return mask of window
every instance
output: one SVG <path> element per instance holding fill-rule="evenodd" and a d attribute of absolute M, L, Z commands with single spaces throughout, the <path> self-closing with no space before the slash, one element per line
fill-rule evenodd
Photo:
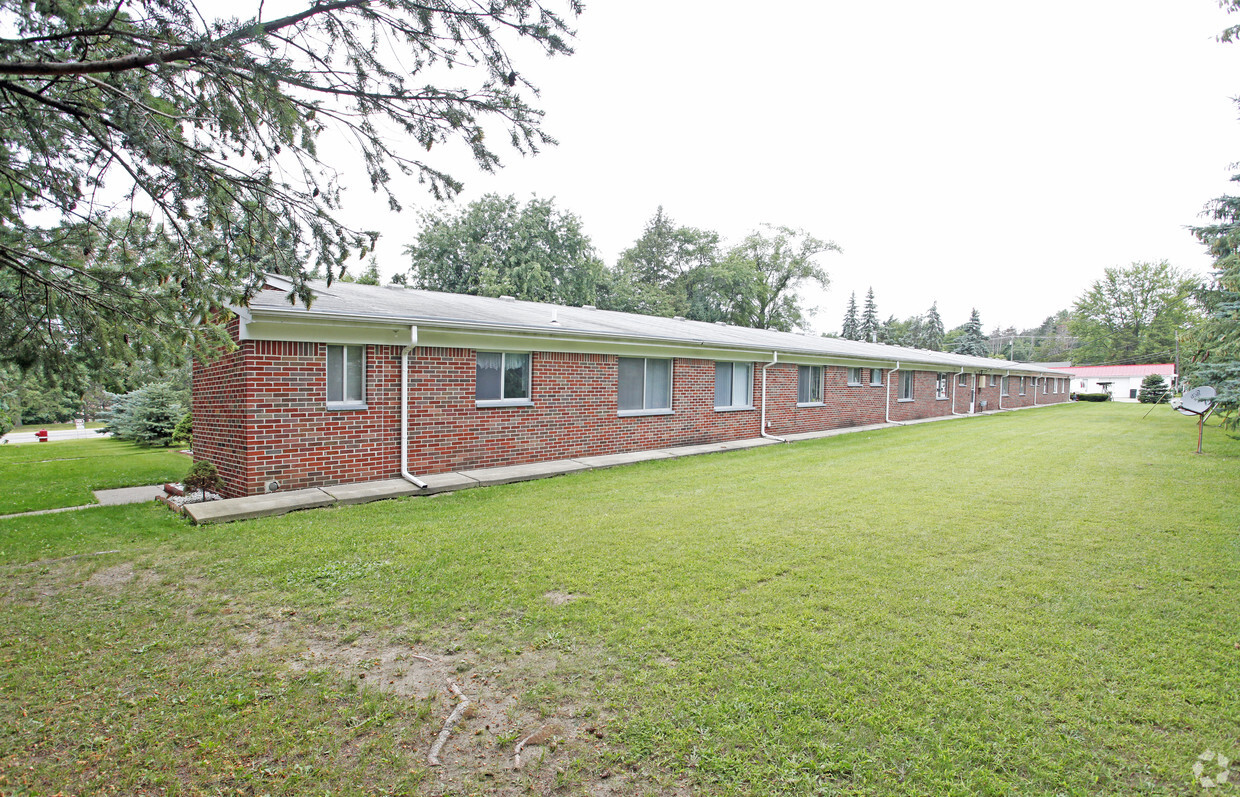
<path fill-rule="evenodd" d="M 822 404 L 822 366 L 798 366 L 798 405 Z"/>
<path fill-rule="evenodd" d="M 883 373 L 882 369 L 875 368 L 870 370 L 870 386 L 883 386 Z"/>
<path fill-rule="evenodd" d="M 715 362 L 715 396 L 714 403 L 715 409 L 752 409 L 751 393 L 752 375 L 752 363 Z"/>
<path fill-rule="evenodd" d="M 671 361 L 667 359 L 633 358 L 619 357 L 618 362 L 618 406 L 621 414 L 671 414 Z"/>
<path fill-rule="evenodd" d="M 1026 377 L 1021 376 L 1019 380 L 1019 395 L 1023 396 L 1026 395 Z"/>
<path fill-rule="evenodd" d="M 935 390 L 936 399 L 947 399 L 947 393 L 948 375 L 945 373 L 936 373 Z"/>
<path fill-rule="evenodd" d="M 1005 375 L 1001 379 L 1001 395 L 1005 396 L 1009 395 L 1009 389 L 1010 377 Z"/>
<path fill-rule="evenodd" d="M 1051 393 L 1058 393 L 1058 379 L 1051 379 Z"/>
<path fill-rule="evenodd" d="M 968 387 L 969 374 L 962 372 L 958 376 L 958 386 L 964 387 Z"/>
<path fill-rule="evenodd" d="M 914 398 L 914 378 L 915 372 L 911 371 L 901 371 L 899 383 L 899 399 L 902 401 L 912 401 Z"/>
<path fill-rule="evenodd" d="M 365 405 L 364 387 L 365 361 L 363 346 L 351 346 L 327 345 L 327 406 L 346 407 L 358 407 Z"/>
<path fill-rule="evenodd" d="M 530 353 L 507 353 L 478 351 L 476 357 L 476 378 L 475 399 L 480 406 L 527 404 L 531 403 L 530 377 Z"/>
<path fill-rule="evenodd" d="M 861 384 L 861 375 L 862 369 L 850 367 L 848 370 L 848 377 L 847 382 L 849 386 L 856 386 Z"/>

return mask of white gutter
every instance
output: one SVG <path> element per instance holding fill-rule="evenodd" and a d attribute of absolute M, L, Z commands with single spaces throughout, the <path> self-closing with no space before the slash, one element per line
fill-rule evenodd
<path fill-rule="evenodd" d="M 762 437 L 780 442 L 786 442 L 785 439 L 770 434 L 766 431 L 767 427 L 766 415 L 767 407 L 767 369 L 773 365 L 778 364 L 778 351 L 772 351 L 773 358 L 771 362 L 764 364 L 762 371 L 762 390 L 763 394 L 761 412 L 761 428 L 760 433 Z"/>
<path fill-rule="evenodd" d="M 408 361 L 409 355 L 416 346 L 418 333 L 417 326 L 410 325 L 410 343 L 402 350 L 401 359 L 401 477 L 420 488 L 425 489 L 428 485 L 413 475 L 408 468 Z"/>
<path fill-rule="evenodd" d="M 888 372 L 888 377 L 885 392 L 885 397 L 886 413 L 885 418 L 887 423 L 892 424 L 901 425 L 900 423 L 891 421 L 890 416 L 890 388 L 893 375 L 900 371 L 900 361 L 896 360 L 896 367 Z"/>
<path fill-rule="evenodd" d="M 956 395 L 958 388 L 958 378 L 957 382 L 952 384 L 952 397 L 951 414 L 955 416 L 966 416 L 968 413 L 959 413 L 955 411 L 956 401 Z M 955 375 L 957 376 L 965 374 L 965 369 L 963 366 L 958 374 Z"/>

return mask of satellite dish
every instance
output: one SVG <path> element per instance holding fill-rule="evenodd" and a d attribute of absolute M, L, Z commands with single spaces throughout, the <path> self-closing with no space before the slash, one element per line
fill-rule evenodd
<path fill-rule="evenodd" d="M 1216 390 L 1211 386 L 1201 386 L 1184 393 L 1178 408 L 1181 413 L 1185 414 L 1200 415 L 1205 413 L 1210 409 L 1217 394 Z"/>

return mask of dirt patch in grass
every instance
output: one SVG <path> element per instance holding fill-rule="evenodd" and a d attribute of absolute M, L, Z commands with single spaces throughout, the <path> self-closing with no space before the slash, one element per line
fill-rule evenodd
<path fill-rule="evenodd" d="M 558 606 L 567 604 L 577 599 L 578 596 L 568 593 L 556 591 L 551 591 L 544 594 L 544 596 L 552 606 Z"/>
<path fill-rule="evenodd" d="M 430 767 L 423 789 L 430 794 L 474 793 L 480 790 L 495 794 L 549 793 L 558 789 L 595 794 L 625 794 L 634 792 L 635 782 L 627 771 L 612 771 L 603 764 L 607 719 L 598 709 L 573 699 L 539 699 L 538 695 L 559 695 L 569 666 L 564 651 L 530 648 L 496 662 L 477 651 L 443 652 L 395 641 L 403 635 L 399 629 L 384 636 L 335 631 L 290 616 L 263 620 L 239 635 L 234 655 L 273 657 L 281 660 L 290 673 L 327 672 L 369 688 L 424 703 L 429 716 L 420 733 L 416 764 L 426 766 L 429 749 L 458 702 L 448 686 L 455 683 L 470 702 L 440 753 L 441 766 Z M 518 768 L 514 757 L 516 745 L 527 738 Z"/>

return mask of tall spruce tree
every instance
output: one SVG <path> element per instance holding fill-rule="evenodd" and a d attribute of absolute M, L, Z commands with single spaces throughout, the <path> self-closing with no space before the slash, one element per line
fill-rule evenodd
<path fill-rule="evenodd" d="M 922 335 L 920 343 L 922 348 L 938 351 L 942 349 L 945 333 L 945 329 L 937 308 L 937 302 L 934 302 L 927 314 L 922 329 Z"/>
<path fill-rule="evenodd" d="M 851 293 L 844 318 L 842 330 L 842 337 L 849 340 L 860 340 L 859 324 L 855 291 Z"/>
<path fill-rule="evenodd" d="M 867 293 L 863 314 L 859 327 L 860 339 L 871 342 L 876 342 L 881 323 L 878 318 L 873 288 L 871 286 Z"/>
<path fill-rule="evenodd" d="M 956 343 L 954 353 L 983 357 L 989 356 L 989 350 L 978 311 L 973 307 L 970 319 L 966 324 L 963 333 Z"/>
<path fill-rule="evenodd" d="M 1224 196 L 1213 201 L 1206 210 L 1216 223 L 1192 230 L 1198 239 L 1207 246 L 1214 259 L 1214 271 L 1211 282 L 1201 287 L 1196 298 L 1205 311 L 1205 318 L 1192 332 L 1192 364 L 1185 369 L 1192 384 L 1213 386 L 1217 392 L 1216 404 L 1227 428 L 1234 430 L 1240 427 L 1240 197 Z M 1231 178 L 1240 182 L 1240 173 Z"/>

